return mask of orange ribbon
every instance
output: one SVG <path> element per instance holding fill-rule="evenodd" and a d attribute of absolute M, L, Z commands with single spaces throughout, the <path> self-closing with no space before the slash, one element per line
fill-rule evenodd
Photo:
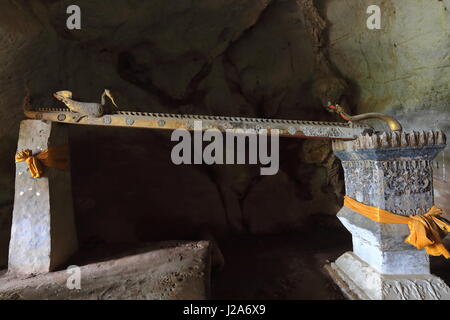
<path fill-rule="evenodd" d="M 48 149 L 44 150 L 38 154 L 33 156 L 31 150 L 27 149 L 17 153 L 15 156 L 15 163 L 24 161 L 28 164 L 28 168 L 32 177 L 35 178 L 40 178 L 44 173 L 44 167 L 48 167 L 55 168 L 61 170 L 69 170 L 69 159 L 68 146 L 57 146 L 55 147 L 49 147 Z"/>
<path fill-rule="evenodd" d="M 445 232 L 450 232 L 450 225 L 438 218 L 444 212 L 439 208 L 434 206 L 426 213 L 422 215 L 410 216 L 401 216 L 382 209 L 366 205 L 355 200 L 345 195 L 344 200 L 344 206 L 376 222 L 385 223 L 394 223 L 407 224 L 409 227 L 410 233 L 405 242 L 415 246 L 418 250 L 425 248 L 429 255 L 438 256 L 443 255 L 446 259 L 450 258 L 450 253 L 445 247 L 442 242 L 442 238 Z"/>

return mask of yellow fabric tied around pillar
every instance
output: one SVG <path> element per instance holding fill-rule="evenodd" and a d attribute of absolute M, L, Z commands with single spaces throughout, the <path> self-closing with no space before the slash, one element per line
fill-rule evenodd
<path fill-rule="evenodd" d="M 27 149 L 17 153 L 15 156 L 15 163 L 24 161 L 28 164 L 28 168 L 32 177 L 35 178 L 40 178 L 44 173 L 44 167 L 55 168 L 61 170 L 69 170 L 69 159 L 68 146 L 57 146 L 53 147 L 50 147 L 37 154 L 33 156 L 31 150 Z"/>
<path fill-rule="evenodd" d="M 443 255 L 446 259 L 450 258 L 450 254 L 443 244 L 442 239 L 444 232 L 450 232 L 450 225 L 438 218 L 444 212 L 439 208 L 434 206 L 426 213 L 422 215 L 410 216 L 401 216 L 382 209 L 366 205 L 355 200 L 345 195 L 344 200 L 344 206 L 376 222 L 385 223 L 394 223 L 407 224 L 409 227 L 410 233 L 405 242 L 415 246 L 418 250 L 425 248 L 429 255 L 438 256 Z"/>

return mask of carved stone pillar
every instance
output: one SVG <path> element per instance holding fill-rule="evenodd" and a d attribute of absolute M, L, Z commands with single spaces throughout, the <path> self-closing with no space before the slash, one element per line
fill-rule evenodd
<path fill-rule="evenodd" d="M 77 249 L 77 241 L 73 210 L 71 187 L 71 177 L 70 172 L 63 171 L 52 168 L 46 168 L 44 176 L 37 179 L 31 177 L 25 162 L 18 162 L 16 166 L 15 195 L 11 235 L 9 250 L 8 272 L 29 275 L 49 272 L 63 264 Z M 38 120 L 23 120 L 20 126 L 18 145 L 18 152 L 29 148 L 35 155 L 52 146 L 66 145 L 68 137 L 65 126 L 54 122 L 49 122 Z"/>
<path fill-rule="evenodd" d="M 341 159 L 345 175 L 346 195 L 364 204 L 383 209 L 399 215 L 408 216 L 425 214 L 434 204 L 433 195 L 432 160 L 445 146 L 445 136 L 441 131 L 429 132 L 395 133 L 386 133 L 360 136 L 355 140 L 346 142 L 340 141 L 333 142 L 333 150 L 337 157 Z M 349 298 L 360 299 L 450 299 L 450 289 L 441 279 L 430 274 L 429 258 L 425 250 L 419 250 L 404 241 L 410 232 L 406 224 L 378 223 L 344 206 L 338 213 L 338 218 L 351 233 L 353 242 L 353 252 L 346 252 L 327 268 L 333 278 Z"/>

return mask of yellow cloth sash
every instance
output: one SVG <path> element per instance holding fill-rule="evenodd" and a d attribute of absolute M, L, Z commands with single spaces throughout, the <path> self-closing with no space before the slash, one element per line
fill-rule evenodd
<path fill-rule="evenodd" d="M 450 225 L 438 218 L 444 212 L 439 208 L 434 206 L 426 213 L 422 215 L 412 216 L 401 216 L 382 209 L 366 205 L 355 200 L 345 195 L 344 200 L 344 206 L 374 221 L 382 223 L 394 223 L 407 224 L 409 227 L 410 233 L 405 241 L 419 249 L 425 248 L 429 255 L 438 256 L 443 255 L 446 259 L 450 258 L 450 254 L 443 244 L 441 239 L 445 232 L 450 232 Z"/>
<path fill-rule="evenodd" d="M 55 168 L 61 170 L 69 170 L 69 165 L 68 146 L 58 146 L 54 147 L 50 147 L 44 150 L 38 154 L 34 156 L 32 155 L 32 151 L 28 149 L 18 152 L 15 156 L 15 163 L 24 161 L 28 164 L 28 168 L 32 177 L 35 178 L 39 178 L 43 175 L 44 171 L 44 167 L 48 167 Z"/>

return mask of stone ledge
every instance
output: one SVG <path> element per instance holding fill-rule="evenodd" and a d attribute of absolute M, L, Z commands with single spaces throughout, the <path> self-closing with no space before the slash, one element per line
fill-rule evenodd
<path fill-rule="evenodd" d="M 103 262 L 80 266 L 81 282 L 81 289 L 67 289 L 67 281 L 71 275 L 66 270 L 39 275 L 34 277 L 22 278 L 9 274 L 0 277 L 0 300 L 7 299 L 69 300 L 73 299 L 92 300 L 125 300 L 129 299 L 138 300 L 201 300 L 209 298 L 210 284 L 210 247 L 207 241 L 197 242 L 179 242 L 175 244 L 171 242 L 163 243 L 157 248 L 147 252 Z"/>

